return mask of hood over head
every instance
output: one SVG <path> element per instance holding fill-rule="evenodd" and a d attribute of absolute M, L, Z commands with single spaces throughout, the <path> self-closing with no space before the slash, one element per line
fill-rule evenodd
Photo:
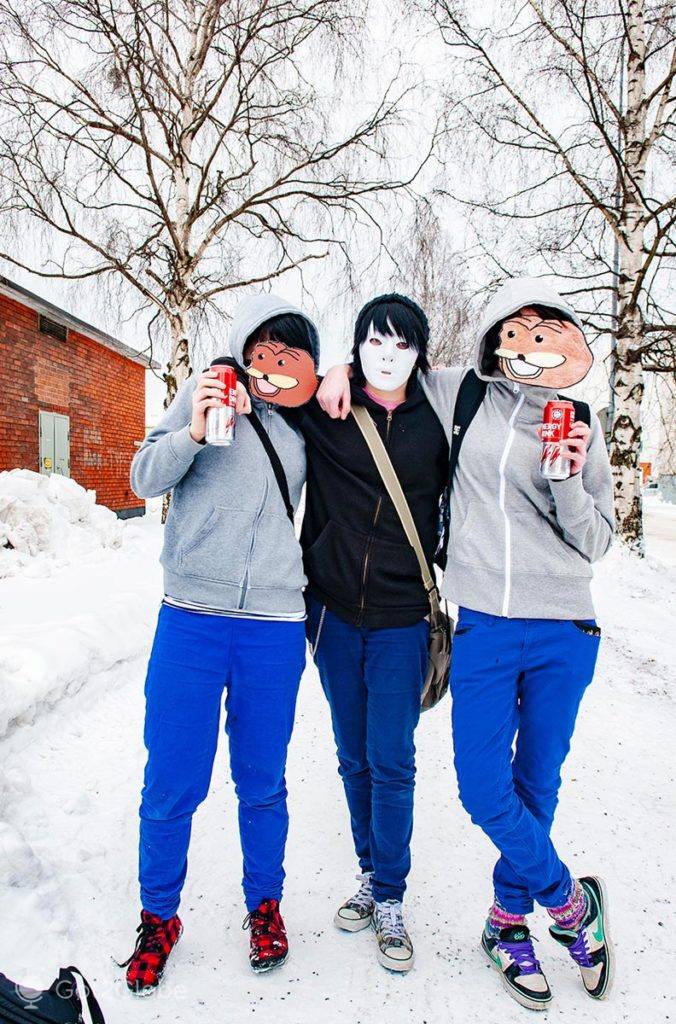
<path fill-rule="evenodd" d="M 319 341 L 317 328 L 311 318 L 295 305 L 271 293 L 260 293 L 246 298 L 236 308 L 231 326 L 228 340 L 231 355 L 242 368 L 244 368 L 243 350 L 248 337 L 264 323 L 274 317 L 291 314 L 302 317 L 309 326 L 313 349 L 313 356 L 316 368 L 319 362 Z"/>
<path fill-rule="evenodd" d="M 474 353 L 474 369 L 483 380 L 506 379 L 523 379 L 523 383 L 553 388 L 570 386 L 583 378 L 591 367 L 592 357 L 582 331 L 582 322 L 572 306 L 549 285 L 541 280 L 533 278 L 519 278 L 506 281 L 489 301 L 480 322 Z M 501 330 L 500 349 L 513 351 L 515 360 L 524 360 L 522 367 L 525 373 L 509 376 L 500 369 L 491 374 L 484 371 L 487 337 L 492 328 L 516 314 L 519 310 L 530 311 L 531 320 L 515 330 L 511 335 L 512 341 Z M 546 327 L 541 332 L 538 325 L 542 322 L 532 312 L 533 305 L 549 307 L 564 314 L 573 323 L 565 324 L 562 330 Z M 520 366 L 519 362 L 511 362 L 514 369 Z M 503 366 L 511 365 L 503 359 Z"/>

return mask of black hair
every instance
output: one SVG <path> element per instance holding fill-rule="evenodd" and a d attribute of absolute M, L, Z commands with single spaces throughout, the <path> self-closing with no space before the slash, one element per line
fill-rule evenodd
<path fill-rule="evenodd" d="M 565 323 L 575 323 L 574 318 L 566 312 L 555 307 L 539 304 L 527 304 L 508 315 L 492 327 L 486 333 L 482 356 L 481 371 L 486 377 L 493 373 L 497 365 L 495 353 L 500 344 L 499 334 L 505 322 L 513 318 L 519 313 L 521 308 L 533 309 L 542 321 L 553 320 Z"/>
<path fill-rule="evenodd" d="M 294 348 L 306 351 L 312 355 L 316 364 L 318 360 L 318 339 L 316 331 L 309 321 L 303 316 L 299 314 L 288 313 L 273 317 L 265 321 L 247 337 L 243 351 L 251 344 L 264 340 L 272 340 L 283 344 L 290 348 Z"/>
<path fill-rule="evenodd" d="M 375 330 L 384 335 L 396 335 L 405 339 L 418 354 L 416 365 L 425 375 L 430 369 L 427 353 L 429 338 L 429 326 L 427 318 L 421 307 L 408 297 L 394 293 L 379 296 L 368 302 L 360 311 L 356 319 L 352 351 L 353 369 L 353 379 L 358 385 L 363 385 L 365 381 L 360 355 L 360 346 L 366 339 L 372 323 Z"/>

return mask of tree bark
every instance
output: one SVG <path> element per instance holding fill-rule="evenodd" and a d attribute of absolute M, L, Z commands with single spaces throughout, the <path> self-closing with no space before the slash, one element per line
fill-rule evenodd
<path fill-rule="evenodd" d="M 190 310 L 186 308 L 181 308 L 170 319 L 170 325 L 172 338 L 171 355 L 164 377 L 167 389 L 164 401 L 164 408 L 167 409 L 175 397 L 179 389 L 192 373 L 189 351 L 189 336 Z M 167 518 L 171 500 L 171 491 L 163 496 L 161 522 L 165 523 Z"/>
<path fill-rule="evenodd" d="M 644 390 L 643 373 L 639 354 L 645 342 L 645 323 L 638 301 L 638 287 L 642 270 L 646 220 L 642 196 L 648 147 L 646 143 L 646 102 L 644 0 L 628 0 L 626 24 L 627 72 L 627 96 L 624 116 L 625 142 L 624 160 L 626 171 L 624 178 L 625 197 L 619 215 L 620 253 L 618 291 L 618 321 L 616 330 L 614 415 L 611 427 L 610 458 L 614 481 L 615 510 L 619 535 L 637 554 L 644 555 L 640 455 L 642 438 L 641 407 Z"/>

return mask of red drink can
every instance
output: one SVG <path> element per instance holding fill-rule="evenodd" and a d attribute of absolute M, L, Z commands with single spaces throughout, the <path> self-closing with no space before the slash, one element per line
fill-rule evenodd
<path fill-rule="evenodd" d="M 216 364 L 210 368 L 217 372 L 218 378 L 225 386 L 222 404 L 209 408 L 207 412 L 205 441 L 209 444 L 219 446 L 229 446 L 235 439 L 235 423 L 236 391 L 237 377 L 235 371 L 229 366 Z"/>
<path fill-rule="evenodd" d="M 560 441 L 568 439 L 575 417 L 575 407 L 571 401 L 547 401 L 543 414 L 542 435 L 542 448 L 540 472 L 543 477 L 552 480 L 564 480 L 570 476 L 570 459 L 562 454 Z"/>

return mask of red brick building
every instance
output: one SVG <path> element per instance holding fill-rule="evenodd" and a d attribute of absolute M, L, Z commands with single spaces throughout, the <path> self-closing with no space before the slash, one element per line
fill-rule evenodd
<path fill-rule="evenodd" d="M 0 469 L 24 468 L 45 473 L 58 472 L 71 477 L 84 487 L 96 489 L 97 501 L 126 516 L 143 514 L 145 504 L 132 493 L 129 482 L 129 467 L 137 445 L 145 436 L 145 376 L 150 360 L 124 344 L 12 282 L 0 276 Z"/>

